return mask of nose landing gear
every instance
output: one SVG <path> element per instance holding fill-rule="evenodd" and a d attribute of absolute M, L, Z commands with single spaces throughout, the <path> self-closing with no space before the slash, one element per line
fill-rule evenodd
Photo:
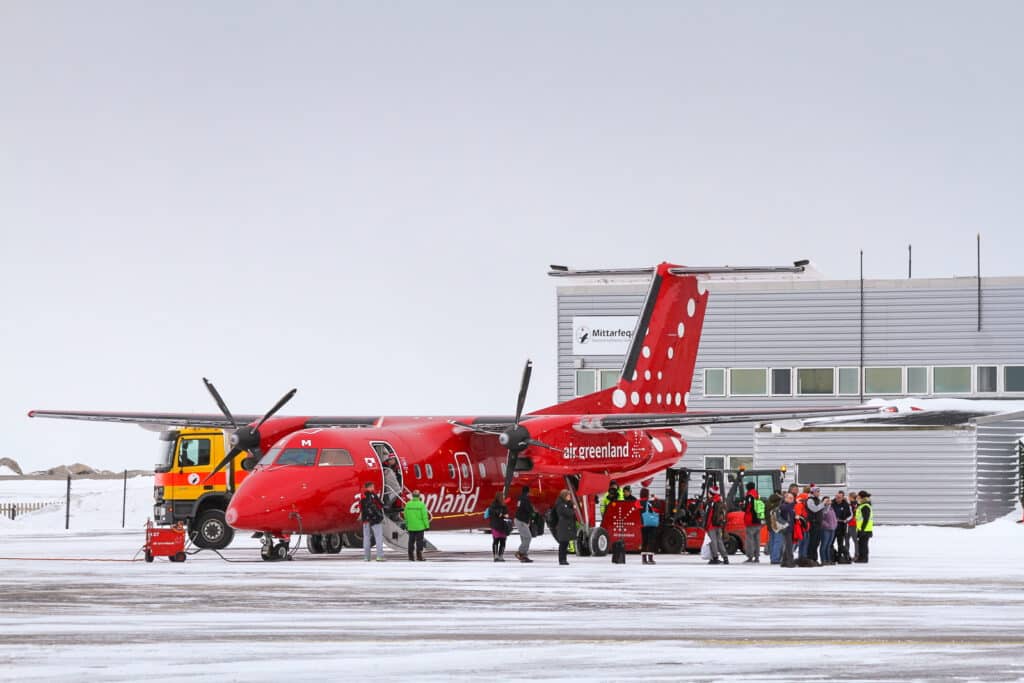
<path fill-rule="evenodd" d="M 291 560 L 292 558 L 289 552 L 289 539 L 283 539 L 275 544 L 273 536 L 269 533 L 264 533 L 262 538 L 261 557 L 265 561 L 270 561 Z"/>

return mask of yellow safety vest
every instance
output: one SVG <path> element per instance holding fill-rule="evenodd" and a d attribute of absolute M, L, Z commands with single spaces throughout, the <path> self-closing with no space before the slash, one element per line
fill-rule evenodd
<path fill-rule="evenodd" d="M 872 507 L 870 503 L 861 503 L 857 509 L 858 519 L 857 528 L 859 531 L 872 532 L 873 528 L 874 517 Z M 864 518 L 862 512 L 864 508 L 872 512 L 866 524 L 864 524 Z"/>

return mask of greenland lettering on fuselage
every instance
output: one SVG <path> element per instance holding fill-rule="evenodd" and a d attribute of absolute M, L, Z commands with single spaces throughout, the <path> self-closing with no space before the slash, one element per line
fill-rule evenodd
<path fill-rule="evenodd" d="M 479 500 L 481 490 L 478 486 L 468 493 L 448 491 L 443 485 L 439 492 L 423 495 L 423 501 L 428 511 L 433 515 L 440 515 L 458 513 L 470 513 L 474 512 Z M 355 499 L 350 509 L 350 513 L 357 515 L 360 511 L 360 502 L 361 494 L 356 494 Z"/>
<path fill-rule="evenodd" d="M 563 459 L 576 460 L 586 460 L 609 459 L 626 458 L 630 457 L 630 450 L 628 444 L 616 445 L 611 444 L 595 445 L 576 445 L 571 443 L 563 449 Z"/>

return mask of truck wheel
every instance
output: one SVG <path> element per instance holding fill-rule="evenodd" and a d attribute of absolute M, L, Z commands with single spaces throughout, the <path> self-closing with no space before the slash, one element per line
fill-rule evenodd
<path fill-rule="evenodd" d="M 591 532 L 589 539 L 589 547 L 593 556 L 598 557 L 602 557 L 606 555 L 609 549 L 610 543 L 610 539 L 606 529 L 599 527 L 595 527 Z"/>
<path fill-rule="evenodd" d="M 740 540 L 735 536 L 731 534 L 727 534 L 724 539 L 724 543 L 727 554 L 731 555 L 736 553 L 740 549 L 741 545 Z"/>
<path fill-rule="evenodd" d="M 673 526 L 668 526 L 662 530 L 660 542 L 660 547 L 662 552 L 668 554 L 679 554 L 682 550 L 685 544 L 685 538 L 682 532 L 677 528 Z"/>
<path fill-rule="evenodd" d="M 329 554 L 337 554 L 341 551 L 343 544 L 341 535 L 336 533 L 324 535 L 323 539 L 324 551 Z"/>
<path fill-rule="evenodd" d="M 154 561 L 154 557 L 151 551 L 147 550 L 144 553 L 144 557 L 146 562 L 148 563 L 152 563 Z"/>
<path fill-rule="evenodd" d="M 311 554 L 320 554 L 324 553 L 324 537 L 319 534 L 313 534 L 308 537 L 308 543 L 307 541 L 308 548 Z"/>
<path fill-rule="evenodd" d="M 227 547 L 233 539 L 234 531 L 226 522 L 224 511 L 214 508 L 208 508 L 199 514 L 190 526 L 190 536 L 193 542 L 197 547 L 218 550 Z"/>

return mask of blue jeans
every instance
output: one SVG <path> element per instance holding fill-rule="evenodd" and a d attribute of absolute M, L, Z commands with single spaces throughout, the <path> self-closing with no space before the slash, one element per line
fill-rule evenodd
<path fill-rule="evenodd" d="M 774 531 L 769 528 L 768 550 L 771 563 L 778 564 L 781 562 L 783 541 L 783 535 Z"/>
<path fill-rule="evenodd" d="M 804 536 L 800 540 L 797 545 L 797 555 L 798 559 L 803 559 L 806 557 L 808 542 L 809 544 L 809 532 L 805 532 Z"/>
<path fill-rule="evenodd" d="M 822 564 L 833 562 L 833 542 L 836 531 L 833 529 L 822 529 L 821 534 L 821 544 L 820 548 Z"/>

